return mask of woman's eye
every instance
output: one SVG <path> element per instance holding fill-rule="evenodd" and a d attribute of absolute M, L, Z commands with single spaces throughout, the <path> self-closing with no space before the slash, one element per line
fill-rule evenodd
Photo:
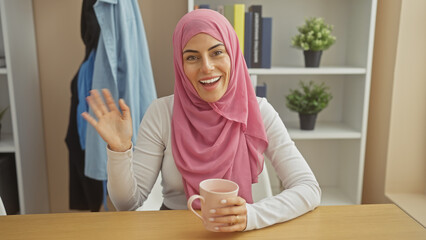
<path fill-rule="evenodd" d="M 188 56 L 187 58 L 186 56 L 186 61 L 193 61 L 197 59 L 195 56 Z"/>
<path fill-rule="evenodd" d="M 217 50 L 215 51 L 214 52 L 215 57 L 216 56 L 221 54 L 224 52 L 221 50 Z"/>

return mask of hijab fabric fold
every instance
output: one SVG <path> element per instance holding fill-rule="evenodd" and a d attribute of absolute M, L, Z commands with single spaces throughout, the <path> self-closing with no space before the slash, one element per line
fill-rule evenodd
<path fill-rule="evenodd" d="M 241 52 L 237 36 L 233 28 L 225 17 L 215 11 L 206 9 L 198 9 L 187 14 L 178 22 L 173 35 L 175 81 L 173 114 L 172 121 L 172 151 L 175 163 L 183 178 L 184 187 L 187 198 L 195 194 L 199 194 L 199 183 L 205 179 L 218 178 L 232 180 L 239 185 L 239 196 L 243 198 L 249 203 L 253 203 L 251 188 L 252 183 L 256 183 L 258 176 L 263 168 L 263 154 L 268 144 L 265 130 L 257 101 L 244 58 Z M 208 34 L 224 44 L 231 61 L 231 66 L 229 84 L 224 96 L 216 102 L 209 103 L 202 100 L 189 80 L 184 73 L 182 53 L 185 46 L 190 39 L 200 33 Z M 193 206 L 199 210 L 200 204 L 196 201 Z"/>

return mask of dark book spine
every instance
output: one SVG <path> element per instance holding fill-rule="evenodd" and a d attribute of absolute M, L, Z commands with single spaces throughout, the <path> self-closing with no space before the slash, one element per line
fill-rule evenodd
<path fill-rule="evenodd" d="M 267 96 L 267 87 L 266 83 L 263 83 L 263 86 L 261 85 L 256 86 L 256 96 L 266 98 Z"/>
<path fill-rule="evenodd" d="M 261 40 L 262 32 L 262 6 L 260 5 L 253 5 L 249 7 L 249 12 L 253 12 L 253 18 L 252 35 L 253 33 L 252 42 L 253 46 L 252 47 L 252 56 L 251 67 L 256 68 L 261 68 L 261 54 L 262 38 Z"/>
<path fill-rule="evenodd" d="M 261 59 L 262 59 L 261 63 L 261 67 L 264 68 L 271 68 L 271 54 L 272 34 L 272 18 L 268 17 L 264 17 L 263 19 L 262 17 L 262 36 L 261 55 L 262 53 Z"/>
<path fill-rule="evenodd" d="M 199 9 L 210 9 L 210 5 L 208 4 L 200 4 L 199 7 Z"/>
<path fill-rule="evenodd" d="M 246 12 L 245 15 L 245 40 L 244 45 L 245 43 L 244 50 L 244 57 L 248 68 L 251 68 L 252 54 L 252 26 L 253 16 L 253 12 Z"/>

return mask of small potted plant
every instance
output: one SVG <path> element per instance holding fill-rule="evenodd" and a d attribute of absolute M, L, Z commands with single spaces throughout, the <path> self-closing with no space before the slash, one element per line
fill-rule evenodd
<path fill-rule="evenodd" d="M 4 108 L 1 112 L 0 110 L 0 140 L 1 138 L 1 127 L 2 127 L 1 123 L 2 119 L 5 114 L 7 109 L 9 108 L 8 107 Z"/>
<path fill-rule="evenodd" d="M 322 51 L 327 49 L 336 42 L 336 37 L 331 34 L 334 26 L 326 24 L 325 23 L 323 18 L 310 17 L 305 20 L 305 24 L 299 27 L 298 28 L 299 33 L 292 38 L 292 46 L 300 49 L 304 50 L 305 62 L 305 67 L 319 67 Z"/>
<path fill-rule="evenodd" d="M 312 81 L 306 84 L 300 81 L 301 90 L 298 89 L 294 90 L 290 89 L 290 94 L 286 96 L 286 106 L 291 110 L 299 113 L 300 125 L 301 130 L 312 130 L 314 129 L 317 116 L 318 113 L 328 106 L 328 104 L 332 98 L 332 95 L 328 87 L 324 83 L 316 84 Z"/>

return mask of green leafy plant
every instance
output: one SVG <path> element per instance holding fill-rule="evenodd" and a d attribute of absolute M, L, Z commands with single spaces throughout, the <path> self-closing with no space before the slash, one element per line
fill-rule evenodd
<path fill-rule="evenodd" d="M 330 35 L 333 29 L 333 25 L 329 25 L 324 23 L 324 19 L 322 18 L 311 17 L 306 19 L 304 25 L 298 27 L 299 34 L 295 35 L 292 39 L 292 46 L 306 51 L 308 50 L 319 51 L 328 49 L 332 45 L 336 42 L 336 36 Z"/>
<path fill-rule="evenodd" d="M 8 108 L 7 106 L 6 108 L 1 111 L 0 114 L 0 123 L 2 119 Z"/>
<path fill-rule="evenodd" d="M 331 92 L 329 92 L 329 88 L 324 83 L 316 84 L 312 81 L 306 84 L 300 81 L 301 90 L 297 89 L 296 90 L 290 89 L 290 94 L 285 97 L 287 101 L 286 105 L 290 110 L 295 111 L 299 113 L 306 114 L 315 114 L 319 112 L 328 106 L 328 104 L 332 98 Z"/>

